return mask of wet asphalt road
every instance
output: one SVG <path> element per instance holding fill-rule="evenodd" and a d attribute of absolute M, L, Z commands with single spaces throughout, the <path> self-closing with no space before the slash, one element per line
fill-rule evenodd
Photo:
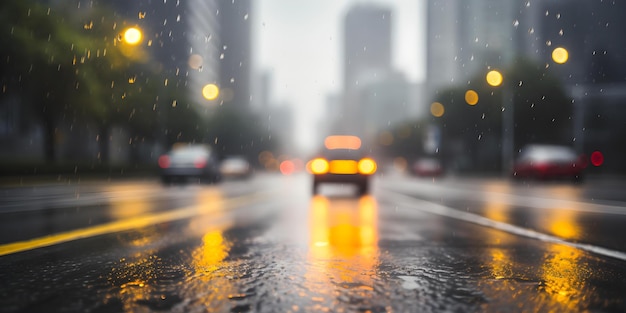
<path fill-rule="evenodd" d="M 391 175 L 376 177 L 372 195 L 356 198 L 350 186 L 323 186 L 321 196 L 311 197 L 310 177 L 299 175 L 285 177 L 262 173 L 248 181 L 226 181 L 217 185 L 162 186 L 155 180 L 95 181 L 7 187 L 0 189 L 0 312 L 300 312 L 576 312 L 626 312 L 626 197 L 622 181 L 590 180 L 579 186 L 559 183 L 517 184 L 497 179 L 446 178 L 433 180 Z"/>

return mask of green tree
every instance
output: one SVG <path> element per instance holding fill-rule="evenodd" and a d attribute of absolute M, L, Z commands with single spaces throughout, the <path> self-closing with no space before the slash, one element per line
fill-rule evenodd
<path fill-rule="evenodd" d="M 127 81 L 130 73 L 146 60 L 146 56 L 138 46 L 130 52 L 119 48 L 117 22 L 109 12 L 99 9 L 91 10 L 79 20 L 63 12 L 72 12 L 68 10 L 56 11 L 33 1 L 5 1 L 0 6 L 0 56 L 2 60 L 2 74 L 3 94 L 18 94 L 27 111 L 33 116 L 34 122 L 43 125 L 45 137 L 45 156 L 48 161 L 54 161 L 56 136 L 60 119 L 70 120 L 85 119 L 96 123 L 100 129 L 106 130 L 118 111 L 111 105 L 121 81 Z M 108 140 L 101 140 L 101 145 L 106 145 Z M 100 136 L 106 138 L 106 133 Z"/>
<path fill-rule="evenodd" d="M 551 143 L 564 144 L 570 142 L 572 131 L 571 119 L 572 115 L 571 101 L 567 97 L 559 80 L 553 77 L 545 67 L 523 59 L 518 59 L 502 72 L 504 80 L 501 86 L 495 87 L 489 86 L 485 79 L 486 72 L 477 74 L 465 85 L 453 86 L 438 93 L 433 100 L 442 103 L 446 112 L 440 117 L 431 117 L 431 121 L 439 126 L 442 131 L 442 155 L 450 162 L 464 158 L 476 168 L 483 170 L 495 170 L 499 168 L 502 134 L 503 101 L 512 101 L 514 121 L 514 146 L 516 150 L 529 143 Z M 468 90 L 474 90 L 478 95 L 478 103 L 470 105 L 466 102 L 465 95 Z"/>

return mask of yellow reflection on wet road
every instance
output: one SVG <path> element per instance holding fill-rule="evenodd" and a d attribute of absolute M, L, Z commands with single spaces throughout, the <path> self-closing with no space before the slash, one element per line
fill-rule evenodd
<path fill-rule="evenodd" d="M 232 226 L 232 222 L 228 217 L 227 208 L 222 205 L 224 195 L 219 189 L 205 188 L 195 197 L 200 211 L 206 214 L 190 221 L 189 228 L 194 234 L 202 234 L 201 244 L 191 253 L 191 271 L 187 274 L 186 289 L 188 293 L 186 297 L 192 300 L 196 305 L 218 311 L 228 310 L 228 300 L 233 295 L 237 295 L 237 290 L 232 279 L 227 279 L 227 273 L 233 274 L 226 265 L 226 260 L 229 256 L 232 244 L 224 235 L 224 231 Z"/>
<path fill-rule="evenodd" d="M 114 292 L 106 296 L 106 302 L 116 298 L 121 302 L 124 310 L 129 312 L 147 310 L 153 306 L 158 307 L 168 299 L 168 288 L 177 288 L 171 285 L 186 283 L 193 294 L 188 297 L 204 303 L 209 308 L 211 304 L 220 303 L 227 303 L 226 299 L 234 289 L 228 280 L 214 273 L 224 267 L 224 261 L 228 256 L 232 245 L 224 236 L 223 230 L 228 228 L 231 222 L 227 220 L 227 212 L 229 207 L 226 203 L 222 192 L 214 188 L 203 188 L 194 193 L 192 203 L 196 213 L 194 218 L 190 219 L 188 227 L 181 229 L 181 238 L 195 238 L 198 234 L 202 235 L 200 245 L 191 252 L 190 267 L 166 264 L 159 257 L 156 249 L 141 250 L 120 260 L 118 267 L 114 268 L 109 277 Z M 132 244 L 138 242 L 139 238 L 144 238 L 145 246 L 154 245 L 158 237 L 158 225 L 141 230 L 137 229 L 131 235 L 117 236 L 122 241 L 127 241 Z M 121 211 L 125 208 L 132 213 L 139 209 L 130 206 L 134 203 L 142 203 L 138 198 L 128 202 L 123 201 L 115 203 L 113 211 Z M 170 279 L 171 275 L 186 277 L 190 281 L 184 282 Z M 201 289 L 194 284 L 203 284 Z M 141 207 L 148 206 L 146 201 Z M 206 285 L 207 280 L 212 283 Z"/>
<path fill-rule="evenodd" d="M 112 284 L 117 293 L 112 294 L 105 296 L 105 303 L 114 299 L 119 299 L 125 312 L 130 312 L 144 309 L 140 303 L 155 300 L 156 284 L 155 282 L 161 273 L 160 258 L 154 255 L 154 251 L 147 251 L 140 254 L 119 260 L 119 265 L 113 268 L 108 279 Z"/>
<path fill-rule="evenodd" d="M 550 246 L 549 250 L 545 254 L 545 261 L 541 267 L 543 284 L 542 289 L 550 296 L 560 304 L 566 307 L 570 311 L 574 311 L 580 308 L 581 301 L 585 300 L 584 294 L 585 288 L 585 271 L 589 271 L 584 265 L 578 264 L 582 254 L 581 250 L 571 247 L 559 244 Z"/>
<path fill-rule="evenodd" d="M 564 239 L 580 239 L 581 233 L 581 228 L 577 219 L 579 214 L 578 207 L 573 207 L 573 205 L 580 205 L 579 202 L 570 202 L 567 207 L 558 207 L 547 209 L 544 216 L 538 218 L 539 223 L 547 229 L 553 234 Z M 579 189 L 568 186 L 559 186 L 551 189 L 550 191 L 552 195 L 556 195 L 561 199 L 577 199 L 580 193 Z"/>
<path fill-rule="evenodd" d="M 308 264 L 305 275 L 305 285 L 306 289 L 315 291 L 330 300 L 342 292 L 350 290 L 351 295 L 366 297 L 368 293 L 373 292 L 373 283 L 372 278 L 378 262 L 378 206 L 376 200 L 370 196 L 364 196 L 357 200 L 340 198 L 339 199 L 316 196 L 311 201 L 309 222 L 310 236 L 309 252 L 307 257 Z"/>
<path fill-rule="evenodd" d="M 491 182 L 485 185 L 485 189 L 488 193 L 485 193 L 485 214 L 487 218 L 497 221 L 502 222 L 510 222 L 511 220 L 510 214 L 511 210 L 510 204 L 504 202 L 502 198 L 502 194 L 507 194 L 511 192 L 511 185 L 499 182 L 495 183 Z"/>
<path fill-rule="evenodd" d="M 230 245 L 225 239 L 223 235 L 223 230 L 230 226 L 230 221 L 224 221 L 218 225 L 214 225 L 215 221 L 223 220 L 226 214 L 222 203 L 223 195 L 219 189 L 202 189 L 196 196 L 199 211 L 205 214 L 209 212 L 212 214 L 203 215 L 190 221 L 189 228 L 194 234 L 202 234 L 202 244 L 192 254 L 193 259 L 192 261 L 193 267 L 196 273 L 207 280 L 211 278 L 204 274 L 213 273 L 216 269 L 220 267 L 221 263 L 228 255 L 230 249 Z"/>
<path fill-rule="evenodd" d="M 193 252 L 193 264 L 196 272 L 205 273 L 212 273 L 221 266 L 221 262 L 227 257 L 230 249 L 230 244 L 226 242 L 223 236 L 223 232 L 220 230 L 213 230 L 206 233 L 202 238 L 202 246 Z"/>
<path fill-rule="evenodd" d="M 111 206 L 109 213 L 114 220 L 135 217 L 150 211 L 151 207 L 149 206 L 150 196 L 152 191 L 147 189 L 140 185 L 130 184 L 112 184 L 104 187 L 102 193 L 109 196 L 109 202 Z"/>

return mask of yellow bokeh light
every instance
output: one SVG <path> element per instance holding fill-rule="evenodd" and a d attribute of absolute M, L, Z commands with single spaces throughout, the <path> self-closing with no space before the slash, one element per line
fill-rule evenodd
<path fill-rule="evenodd" d="M 472 105 L 472 106 L 477 104 L 479 100 L 479 97 L 477 92 L 473 90 L 467 90 L 465 94 L 465 100 L 467 104 Z"/>
<path fill-rule="evenodd" d="M 553 61 L 559 64 L 563 64 L 567 62 L 569 57 L 569 53 L 566 49 L 561 47 L 558 47 L 554 49 L 552 53 L 552 57 Z"/>
<path fill-rule="evenodd" d="M 503 77 L 501 73 L 499 71 L 495 70 L 492 70 L 487 73 L 486 78 L 488 84 L 495 87 L 501 85 L 503 81 Z"/>
<path fill-rule="evenodd" d="M 217 85 L 213 84 L 208 84 L 203 87 L 202 92 L 204 98 L 211 101 L 212 100 L 216 100 L 219 95 L 219 88 Z"/>
<path fill-rule="evenodd" d="M 127 43 L 133 45 L 140 43 L 142 39 L 142 34 L 141 32 L 138 28 L 132 27 L 126 30 L 123 35 L 123 40 Z"/>
<path fill-rule="evenodd" d="M 442 117 L 445 111 L 443 104 L 442 104 L 438 102 L 435 102 L 431 104 L 431 106 L 430 110 L 432 115 L 436 117 Z"/>

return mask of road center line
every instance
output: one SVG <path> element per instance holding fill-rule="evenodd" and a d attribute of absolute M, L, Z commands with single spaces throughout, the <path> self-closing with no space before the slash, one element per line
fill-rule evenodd
<path fill-rule="evenodd" d="M 458 210 L 441 204 L 416 198 L 400 193 L 388 190 L 381 190 L 382 194 L 391 198 L 390 203 L 399 205 L 438 215 L 456 219 L 479 225 L 496 229 L 516 235 L 552 243 L 562 244 L 589 252 L 626 261 L 626 253 L 610 249 L 589 244 L 584 244 L 572 242 L 563 239 L 552 235 L 546 234 L 507 223 L 496 221 L 483 216 Z"/>
<path fill-rule="evenodd" d="M 27 240 L 0 245 L 0 256 L 2 256 L 49 246 L 76 240 L 107 234 L 135 229 L 171 221 L 186 219 L 195 216 L 206 215 L 218 210 L 231 209 L 260 201 L 269 198 L 272 192 L 265 192 L 246 195 L 229 199 L 221 200 L 216 203 L 184 207 L 164 212 L 150 213 L 130 218 L 84 228 Z"/>

